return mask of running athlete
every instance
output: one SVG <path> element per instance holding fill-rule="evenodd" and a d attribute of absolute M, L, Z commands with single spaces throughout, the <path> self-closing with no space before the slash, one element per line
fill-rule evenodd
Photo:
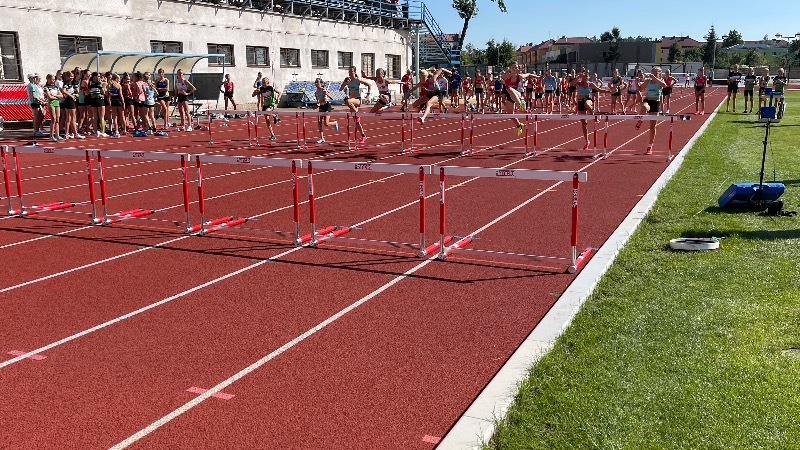
<path fill-rule="evenodd" d="M 327 113 L 333 111 L 332 105 L 328 100 L 333 100 L 333 97 L 329 91 L 324 88 L 324 81 L 320 78 L 316 78 L 315 83 L 316 88 L 315 95 L 318 107 L 320 113 Z M 317 144 L 321 144 L 325 143 L 323 126 L 332 127 L 338 132 L 339 128 L 338 121 L 331 122 L 329 114 L 318 115 L 318 129 L 320 134 L 320 138 L 317 142 Z M 380 71 L 383 69 L 377 69 Z"/>
<path fill-rule="evenodd" d="M 368 77 L 363 70 L 361 78 L 368 79 L 374 81 L 379 94 L 377 100 L 371 109 L 369 113 L 377 113 L 386 108 L 391 107 L 391 93 L 389 89 L 389 84 L 401 84 L 401 81 L 387 79 L 385 70 L 381 68 L 378 68 L 374 77 Z"/>
<path fill-rule="evenodd" d="M 707 81 L 707 77 L 705 75 L 705 68 L 701 67 L 698 71 L 698 73 L 695 78 L 694 86 L 695 90 L 695 115 L 704 115 L 705 89 Z"/>
<path fill-rule="evenodd" d="M 535 77 L 535 74 L 521 73 L 517 63 L 513 63 L 508 69 L 506 75 L 503 79 L 502 97 L 504 101 L 503 105 L 505 113 L 513 114 L 515 106 L 521 111 L 525 110 L 521 95 L 516 88 L 522 78 Z M 515 124 L 518 135 L 521 135 L 523 130 L 523 124 L 516 118 L 511 119 Z"/>
<path fill-rule="evenodd" d="M 402 101 L 401 106 L 401 111 L 404 112 L 408 111 L 409 107 L 409 102 L 412 92 L 411 87 L 413 83 L 413 72 L 409 69 L 403 76 L 401 79 Z"/>
<path fill-rule="evenodd" d="M 673 77 L 670 69 L 666 69 L 664 79 L 666 86 L 662 92 L 663 104 L 663 108 L 664 114 L 670 114 L 670 97 L 673 90 L 673 86 L 678 82 L 677 78 Z"/>
<path fill-rule="evenodd" d="M 644 78 L 643 71 L 639 68 L 635 74 L 636 75 L 629 80 L 626 98 L 623 107 L 623 114 L 626 114 L 628 110 L 635 112 L 635 107 L 637 103 L 640 103 L 640 99 L 639 86 L 642 82 Z"/>
<path fill-rule="evenodd" d="M 524 78 L 523 85 L 524 83 L 525 100 L 527 107 L 526 112 L 530 112 L 534 104 L 534 94 L 537 78 L 534 73 L 531 76 Z"/>
<path fill-rule="evenodd" d="M 111 111 L 111 127 L 113 133 L 111 137 L 116 138 L 121 138 L 120 130 L 126 130 L 125 109 L 125 104 L 122 92 L 122 88 L 119 75 L 113 74 L 110 81 L 106 94 Z"/>
<path fill-rule="evenodd" d="M 195 90 L 195 86 L 190 82 L 184 78 L 182 69 L 178 69 L 176 75 L 175 90 L 177 106 L 180 114 L 180 131 L 192 131 L 192 119 L 189 112 L 188 103 L 188 98 Z"/>
<path fill-rule="evenodd" d="M 435 72 L 431 73 L 426 70 L 420 70 L 420 81 L 415 88 L 418 88 L 420 93 L 419 99 L 412 105 L 412 108 L 419 108 L 420 113 L 424 109 L 422 116 L 418 118 L 419 123 L 424 124 L 427 117 L 430 111 L 432 100 L 438 97 L 439 91 L 437 80 L 441 75 L 443 73 L 448 73 L 447 69 L 439 69 Z"/>
<path fill-rule="evenodd" d="M 595 110 L 594 102 L 591 97 L 594 91 L 607 91 L 595 80 L 591 80 L 588 71 L 585 67 L 575 78 L 571 84 L 576 87 L 576 104 L 577 114 L 582 115 L 593 115 Z M 588 150 L 589 146 L 588 131 L 588 127 L 586 119 L 581 118 L 582 131 L 585 142 L 582 150 Z"/>
<path fill-rule="evenodd" d="M 224 80 L 221 84 L 221 91 L 224 97 L 224 108 L 227 112 L 229 101 L 232 105 L 235 111 L 237 107 L 234 97 L 234 84 L 231 78 L 230 74 L 226 74 Z"/>
<path fill-rule="evenodd" d="M 617 114 L 617 105 L 618 103 L 624 115 L 624 106 L 622 102 L 622 92 L 627 88 L 627 84 L 624 79 L 620 76 L 618 68 L 613 68 L 612 77 L 609 82 L 609 86 L 611 101 L 610 114 Z"/>
<path fill-rule="evenodd" d="M 744 109 L 743 113 L 746 114 L 748 113 L 748 98 L 749 100 L 750 108 L 749 113 L 751 113 L 754 105 L 754 90 L 757 79 L 755 73 L 754 68 L 750 67 L 747 74 L 744 78 Z"/>
<path fill-rule="evenodd" d="M 360 134 L 359 144 L 364 144 L 366 137 L 363 126 L 361 122 L 361 118 L 357 115 L 358 110 L 362 103 L 361 98 L 360 85 L 364 85 L 367 86 L 367 99 L 371 91 L 370 84 L 365 81 L 358 78 L 355 66 L 351 66 L 348 70 L 348 76 L 345 78 L 340 87 L 340 92 L 347 88 L 349 97 L 345 102 L 351 112 L 356 113 L 355 119 L 356 127 Z"/>
<path fill-rule="evenodd" d="M 662 76 L 660 67 L 653 67 L 649 76 L 643 77 L 643 81 L 639 85 L 639 91 L 643 93 L 643 101 L 640 107 L 640 114 L 658 115 L 660 109 L 660 105 L 662 94 L 662 89 L 667 86 Z M 656 133 L 656 120 L 650 120 L 650 125 L 649 142 L 645 154 L 649 155 L 652 154 L 653 145 Z M 641 128 L 642 122 L 640 119 L 636 124 L 637 129 Z"/>
<path fill-rule="evenodd" d="M 168 125 L 169 111 L 169 86 L 169 80 L 165 76 L 165 72 L 163 68 L 158 68 L 158 78 L 155 84 L 157 92 L 156 96 L 156 100 L 159 107 L 159 110 L 164 122 L 164 130 L 166 130 Z"/>
<path fill-rule="evenodd" d="M 269 111 L 274 111 L 277 101 L 280 97 L 281 93 L 270 84 L 270 80 L 266 78 L 259 79 L 260 85 L 253 92 L 251 97 L 257 97 L 262 112 Z M 270 134 L 269 140 L 274 141 L 277 139 L 273 129 L 272 124 L 277 124 L 280 120 L 276 114 L 267 114 L 265 117 L 265 121 Z"/>
<path fill-rule="evenodd" d="M 738 91 L 738 85 L 743 75 L 738 69 L 738 65 L 734 64 L 731 69 L 728 75 L 727 82 L 726 112 L 729 112 L 729 105 L 732 97 L 733 101 L 733 112 L 736 112 L 736 98 Z"/>

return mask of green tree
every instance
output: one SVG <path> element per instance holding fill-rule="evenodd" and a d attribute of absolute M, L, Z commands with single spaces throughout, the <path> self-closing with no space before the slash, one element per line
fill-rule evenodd
<path fill-rule="evenodd" d="M 742 44 L 744 43 L 742 36 L 737 30 L 733 29 L 728 32 L 727 37 L 725 37 L 722 43 L 722 47 L 725 48 L 735 45 Z"/>
<path fill-rule="evenodd" d="M 462 31 L 459 37 L 458 48 L 462 48 L 463 44 L 468 28 L 470 20 L 476 17 L 478 12 L 477 0 L 453 0 L 452 5 L 460 17 L 464 21 Z M 500 10 L 505 13 L 507 10 L 503 0 L 491 0 L 497 3 Z"/>
<path fill-rule="evenodd" d="M 683 51 L 683 60 L 687 62 L 695 62 L 703 60 L 703 47 L 692 47 L 687 49 Z"/>
<path fill-rule="evenodd" d="M 668 61 L 672 63 L 679 62 L 683 62 L 683 54 L 682 47 L 679 42 L 674 42 L 670 47 L 668 57 Z"/>
<path fill-rule="evenodd" d="M 788 54 L 793 64 L 797 64 L 800 59 L 800 39 L 792 41 L 788 48 Z"/>
<path fill-rule="evenodd" d="M 713 24 L 708 33 L 705 37 L 707 39 L 706 43 L 703 48 L 703 53 L 702 62 L 708 65 L 712 65 L 715 59 L 715 55 L 718 51 L 717 46 L 717 42 L 718 37 L 716 33 Z"/>
<path fill-rule="evenodd" d="M 462 64 L 467 65 L 474 65 L 485 64 L 487 63 L 486 50 L 482 49 L 475 48 L 471 43 L 467 43 L 463 50 L 462 49 L 461 58 Z"/>
<path fill-rule="evenodd" d="M 493 39 L 487 42 L 486 53 L 486 64 L 499 66 L 500 67 L 506 67 L 517 61 L 516 60 L 516 46 L 505 38 L 502 42 L 497 42 Z"/>
<path fill-rule="evenodd" d="M 612 30 L 603 32 L 600 37 L 600 42 L 615 42 L 619 40 L 621 36 L 619 27 L 613 27 Z"/>
<path fill-rule="evenodd" d="M 743 61 L 745 65 L 752 67 L 763 66 L 765 62 L 765 59 L 762 53 L 757 51 L 756 49 L 749 49 L 746 54 Z"/>

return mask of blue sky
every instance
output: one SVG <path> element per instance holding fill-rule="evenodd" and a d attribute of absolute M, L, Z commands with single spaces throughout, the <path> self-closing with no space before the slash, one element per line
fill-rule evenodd
<path fill-rule="evenodd" d="M 465 42 L 482 49 L 489 39 L 501 40 L 506 38 L 517 46 L 530 42 L 536 44 L 544 40 L 564 36 L 597 36 L 615 26 L 619 27 L 623 37 L 640 35 L 656 38 L 663 36 L 686 35 L 701 41 L 713 23 L 718 35 L 722 36 L 732 29 L 739 31 L 746 40 L 760 40 L 765 34 L 772 37 L 777 33 L 791 35 L 800 32 L 800 0 L 785 0 L 777 3 L 731 0 L 724 2 L 700 2 L 689 0 L 638 2 L 614 2 L 575 0 L 565 3 L 558 1 L 520 0 L 504 0 L 509 13 L 501 13 L 496 4 L 490 0 L 478 0 L 479 15 L 471 21 Z M 464 22 L 453 10 L 451 0 L 423 0 L 445 33 L 460 33 Z M 663 8 L 663 12 L 651 10 L 655 7 Z"/>

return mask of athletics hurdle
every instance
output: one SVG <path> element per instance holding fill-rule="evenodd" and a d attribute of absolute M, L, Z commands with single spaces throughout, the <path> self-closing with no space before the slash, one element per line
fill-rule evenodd
<path fill-rule="evenodd" d="M 415 249 L 418 256 L 423 257 L 438 249 L 438 242 L 428 247 L 426 243 L 425 232 L 426 225 L 425 206 L 425 176 L 431 174 L 431 166 L 425 165 L 332 161 L 322 160 L 306 160 L 308 173 L 309 193 L 309 211 L 310 233 L 301 238 L 301 243 L 308 243 L 313 246 L 330 239 L 339 238 L 366 243 L 379 244 Z M 358 227 L 354 225 L 337 227 L 338 226 L 329 226 L 317 231 L 316 226 L 316 210 L 314 184 L 314 168 L 328 170 L 342 170 L 360 172 L 402 174 L 418 174 L 418 180 L 419 227 L 420 239 L 419 244 L 383 240 L 352 238 L 343 238 L 341 237 Z"/>
<path fill-rule="evenodd" d="M 298 169 L 303 167 L 303 161 L 298 159 L 219 155 L 207 154 L 193 155 L 197 166 L 198 188 L 198 201 L 200 216 L 200 224 L 187 228 L 187 232 L 196 232 L 201 235 L 207 235 L 223 228 L 227 228 L 242 224 L 252 219 L 252 217 L 242 217 L 234 219 L 232 215 L 205 222 L 205 201 L 202 176 L 202 164 L 227 164 L 251 166 L 272 167 L 291 168 L 293 232 L 293 243 L 300 245 L 300 225 L 298 179 Z M 279 234 L 285 234 L 280 231 L 274 231 Z"/>
<path fill-rule="evenodd" d="M 613 120 L 624 121 L 635 120 L 643 123 L 649 121 L 669 121 L 668 154 L 666 162 L 670 162 L 674 157 L 672 152 L 673 138 L 673 129 L 675 120 L 682 121 L 691 120 L 692 116 L 690 115 L 651 115 L 604 115 L 606 119 L 606 135 L 604 141 L 604 148 L 601 156 L 605 159 L 607 154 L 608 122 L 609 119 Z"/>
<path fill-rule="evenodd" d="M 584 263 L 594 249 L 588 248 L 577 254 L 578 234 L 578 191 L 579 183 L 587 181 L 587 172 L 579 172 L 521 169 L 445 166 L 436 165 L 432 168 L 434 172 L 438 171 L 440 178 L 440 234 L 439 259 L 445 259 L 455 252 L 476 252 L 501 257 L 518 257 L 541 260 L 570 262 L 567 271 L 573 274 Z M 474 240 L 477 236 L 461 236 L 453 245 L 448 245 L 447 241 L 453 237 L 446 233 L 446 206 L 445 202 L 446 182 L 447 175 L 454 176 L 488 178 L 496 178 L 522 180 L 535 180 L 564 182 L 572 180 L 572 196 L 570 234 L 571 258 L 552 256 L 525 254 L 500 251 L 470 249 L 464 248 Z"/>
<path fill-rule="evenodd" d="M 0 150 L 0 156 L 2 160 L 3 178 L 5 186 L 5 192 L 8 202 L 8 215 L 22 217 L 34 215 L 42 212 L 64 210 L 82 203 L 59 201 L 34 205 L 26 208 L 24 204 L 24 191 L 22 181 L 22 167 L 19 161 L 19 154 L 23 153 L 68 156 L 75 156 L 86 160 L 87 166 L 87 175 L 89 182 L 90 199 L 88 203 L 92 204 L 92 218 L 94 222 L 94 213 L 95 197 L 93 179 L 91 169 L 91 156 L 95 152 L 91 150 L 68 148 L 56 148 L 32 146 L 19 146 L 11 147 L 11 154 L 14 161 L 14 173 L 16 188 L 16 193 L 19 204 L 19 210 L 13 210 L 7 160 L 8 146 L 3 146 Z"/>
<path fill-rule="evenodd" d="M 178 153 L 142 151 L 110 150 L 95 150 L 100 183 L 101 202 L 103 217 L 93 217 L 93 223 L 99 225 L 108 225 L 132 218 L 139 218 L 162 212 L 162 210 L 137 208 L 118 212 L 113 214 L 108 214 L 107 183 L 105 163 L 105 158 L 116 158 L 155 161 L 162 161 L 179 162 L 182 178 L 184 209 L 186 213 L 186 220 L 185 227 L 189 226 L 188 180 L 186 170 L 187 155 Z"/>

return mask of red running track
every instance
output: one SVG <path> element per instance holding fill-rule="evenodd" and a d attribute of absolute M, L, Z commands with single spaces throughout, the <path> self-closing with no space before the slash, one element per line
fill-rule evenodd
<path fill-rule="evenodd" d="M 0 251 L 6 263 L 0 293 L 0 367 L 2 442 L 10 448 L 108 448 L 118 444 L 139 448 L 432 448 L 573 280 L 561 264 L 457 255 L 445 261 L 418 259 L 406 251 L 349 241 L 325 242 L 317 248 L 293 247 L 285 237 L 265 231 L 291 229 L 290 178 L 283 168 L 204 166 L 207 218 L 232 215 L 259 219 L 206 237 L 184 235 L 174 221 L 182 220 L 179 170 L 164 162 L 113 161 L 106 168 L 112 212 L 139 207 L 167 209 L 162 213 L 105 227 L 88 226 L 85 203 L 68 212 L 0 219 Z M 589 182 L 581 186 L 581 246 L 600 246 L 666 166 L 666 123 L 659 124 L 654 156 L 643 155 L 647 134 L 626 120 L 612 125 L 609 159 L 597 160 L 581 150 L 580 124 L 547 120 L 540 124 L 540 145 L 557 147 L 527 159 L 507 117 L 476 120 L 476 156 L 459 157 L 459 118 L 435 118 L 415 130 L 415 139 L 426 144 L 420 153 L 398 155 L 397 120 L 364 118 L 370 138 L 367 151 L 348 151 L 342 136 L 328 133 L 329 143 L 298 152 L 292 143 L 294 124 L 287 119 L 276 127 L 280 144 L 247 149 L 245 121 L 234 121 L 217 135 L 237 139 L 209 145 L 204 134 L 172 134 L 169 138 L 86 139 L 85 148 L 202 152 L 406 163 L 589 171 Z M 472 248 L 567 256 L 570 188 L 565 184 L 451 177 L 448 183 L 448 229 L 467 236 L 504 217 L 478 234 Z M 362 224 L 352 237 L 418 242 L 417 176 L 320 171 L 315 177 L 319 226 Z M 71 158 L 24 155 L 26 203 L 87 200 L 82 162 Z M 427 241 L 437 240 L 437 179 L 432 175 L 427 182 Z M 688 141 L 706 116 L 675 126 L 675 151 Z M 673 98 L 673 110 L 693 111 L 692 98 Z M 708 102 L 720 101 L 724 92 L 714 89 Z M 307 231 L 307 206 L 302 206 L 303 231 Z M 39 352 L 23 359 L 8 352 Z M 528 201 L 518 212 L 503 215 Z"/>

